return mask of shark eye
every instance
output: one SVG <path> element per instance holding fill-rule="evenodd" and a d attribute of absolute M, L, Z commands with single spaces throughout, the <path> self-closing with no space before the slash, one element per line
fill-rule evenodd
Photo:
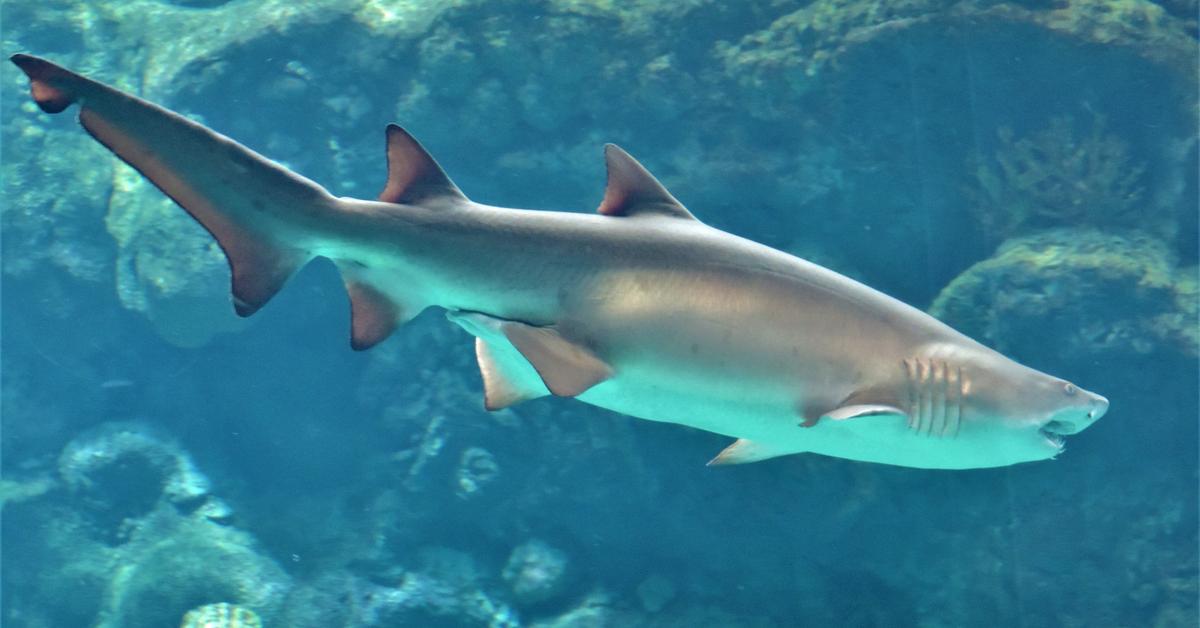
<path fill-rule="evenodd" d="M 1069 396 L 1074 396 L 1077 392 L 1077 388 L 1073 384 L 1069 383 L 1064 383 L 1064 392 Z"/>

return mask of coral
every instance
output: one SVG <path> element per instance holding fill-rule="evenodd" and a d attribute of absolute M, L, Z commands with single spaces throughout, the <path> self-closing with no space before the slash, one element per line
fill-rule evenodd
<path fill-rule="evenodd" d="M 472 497 L 478 492 L 494 481 L 500 473 L 500 469 L 493 455 L 485 449 L 478 447 L 470 447 L 463 451 L 456 474 L 457 493 L 459 497 L 466 498 Z"/>
<path fill-rule="evenodd" d="M 397 576 L 394 586 L 373 586 L 358 612 L 366 626 L 425 625 L 481 625 L 496 628 L 516 628 L 520 622 L 515 612 L 501 600 L 484 590 L 480 578 L 479 569 L 472 557 L 459 551 L 440 547 L 424 547 L 417 553 L 417 563 L 412 570 L 404 571 Z"/>
<path fill-rule="evenodd" d="M 47 625 L 81 625 L 134 627 L 178 625 L 185 612 L 204 603 L 228 602 L 240 604 L 270 620 L 291 583 L 271 559 L 260 553 L 252 536 L 229 525 L 229 507 L 210 493 L 209 481 L 193 463 L 190 455 L 172 440 L 144 424 L 124 422 L 101 425 L 69 442 L 58 457 L 59 489 L 35 500 L 10 503 L 5 522 L 22 527 L 29 544 L 6 546 L 24 564 L 38 563 L 42 569 L 9 573 L 6 586 L 12 585 L 14 605 L 30 613 L 39 607 L 41 596 L 62 596 L 61 601 L 42 610 Z"/>
<path fill-rule="evenodd" d="M 1012 240 L 1002 245 L 994 257 L 970 267 L 944 288 L 930 308 L 930 313 L 1005 353 L 1017 356 L 1037 355 L 1050 345 L 1060 349 L 1060 359 L 1084 361 L 1095 355 L 1116 353 L 1143 355 L 1166 350 L 1194 358 L 1198 353 L 1196 269 L 1178 269 L 1166 245 L 1156 238 L 1140 233 L 1115 234 L 1086 229 L 1058 229 Z"/>
<path fill-rule="evenodd" d="M 179 628 L 262 628 L 262 621 L 255 612 L 247 608 L 232 604 L 224 603 L 217 603 L 206 605 L 190 610 L 184 616 Z"/>
<path fill-rule="evenodd" d="M 252 538 L 244 532 L 197 518 L 183 518 L 165 511 L 159 511 L 141 521 L 136 533 L 124 551 L 108 584 L 98 628 L 129 628 L 172 625 L 179 622 L 188 610 L 207 603 L 230 602 L 251 610 L 269 622 L 279 608 L 290 586 L 290 580 L 273 561 L 259 553 Z"/>
<path fill-rule="evenodd" d="M 1195 75 L 1194 37 L 1189 33 L 1195 25 L 1189 26 L 1188 21 L 1172 15 L 1161 6 L 1149 0 L 1067 0 L 1048 12 L 1033 12 L 1031 17 L 1039 23 L 1058 32 L 1095 43 L 1130 47 L 1146 58 L 1174 66 L 1183 73 Z M 997 12 L 1012 11 L 1012 16 L 1018 13 L 1007 6 Z"/>
<path fill-rule="evenodd" d="M 1097 115 L 1091 120 L 1090 131 L 1079 137 L 1076 132 L 1077 120 L 1064 116 L 1054 117 L 1045 129 L 1014 140 L 1012 128 L 1003 127 L 998 132 L 1000 143 L 991 160 L 976 157 L 976 184 L 972 189 L 976 210 L 988 232 L 1000 238 L 1045 227 L 1087 225 L 1123 228 L 1146 227 L 1145 213 L 1141 211 L 1143 164 L 1131 164 L 1127 146 L 1119 137 L 1107 132 L 1104 116 Z M 1173 221 L 1160 221 L 1163 231 L 1174 229 Z"/>
<path fill-rule="evenodd" d="M 66 487 L 77 492 L 90 491 L 107 495 L 128 493 L 131 485 L 145 485 L 153 501 L 161 496 L 171 503 L 180 504 L 194 503 L 207 498 L 211 483 L 197 468 L 189 455 L 172 440 L 146 424 L 131 422 L 113 422 L 104 424 L 77 437 L 65 447 L 58 461 L 59 473 Z"/>
<path fill-rule="evenodd" d="M 740 76 L 745 85 L 760 85 L 769 80 L 781 81 L 796 95 L 804 95 L 820 83 L 821 75 L 838 64 L 849 52 L 862 45 L 906 36 L 907 32 L 934 23 L 942 32 L 954 27 L 969 28 L 979 24 L 1030 24 L 1052 32 L 1055 36 L 1075 39 L 1088 44 L 1103 44 L 1130 49 L 1140 56 L 1178 71 L 1183 80 L 1195 80 L 1194 40 L 1189 35 L 1188 21 L 1173 16 L 1149 0 L 1068 0 L 1047 11 L 1020 3 L 1004 4 L 957 2 L 950 0 L 904 0 L 896 3 L 877 0 L 818 0 L 772 22 L 768 28 L 747 35 L 735 44 L 722 44 L 717 51 L 730 75 Z"/>
<path fill-rule="evenodd" d="M 877 0 L 818 0 L 776 20 L 766 29 L 748 35 L 735 45 L 723 44 L 718 50 L 718 55 L 725 63 L 727 73 L 736 76 L 750 70 L 744 79 L 758 82 L 771 75 L 780 76 L 794 95 L 801 95 L 820 85 L 822 70 L 849 47 L 891 31 L 907 29 L 916 21 L 926 19 L 953 3 L 945 0 L 903 0 L 899 2 L 885 2 Z"/>
<path fill-rule="evenodd" d="M 77 280 L 88 283 L 105 281 L 111 273 L 111 244 L 99 236 L 99 214 L 95 199 L 107 197 L 112 172 L 96 146 L 88 146 L 75 129 L 49 130 L 37 125 L 23 125 L 18 132 L 5 131 L 6 156 L 9 151 L 48 156 L 36 161 L 5 158 L 1 165 L 7 201 L 0 213 L 4 235 L 3 271 L 6 275 L 22 277 L 45 272 L 47 266 L 61 269 Z M 77 168 L 80 159 L 97 165 L 92 168 Z M 32 115 L 35 109 L 23 107 L 23 115 Z M 71 186 L 63 186 L 62 181 L 68 177 L 72 178 Z"/>
<path fill-rule="evenodd" d="M 229 522 L 230 510 L 224 502 L 210 495 L 210 482 L 194 464 L 190 455 L 170 439 L 141 423 L 107 423 L 76 438 L 63 449 L 58 465 L 63 485 L 80 499 L 84 513 L 91 514 L 91 532 L 120 545 L 103 613 L 108 625 L 131 626 L 171 625 L 198 603 L 234 600 L 259 611 L 272 611 L 287 582 L 281 571 L 268 559 L 258 554 L 249 535 L 224 525 Z"/>
<path fill-rule="evenodd" d="M 516 601 L 523 605 L 534 605 L 551 600 L 562 593 L 569 582 L 570 571 L 567 556 L 560 550 L 542 541 L 534 539 L 526 542 L 514 548 L 500 576 L 509 586 Z"/>

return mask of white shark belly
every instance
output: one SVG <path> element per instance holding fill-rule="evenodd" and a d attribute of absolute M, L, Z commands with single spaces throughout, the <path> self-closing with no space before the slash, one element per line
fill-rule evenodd
<path fill-rule="evenodd" d="M 674 423 L 736 438 L 745 438 L 774 432 L 788 426 L 796 426 L 800 423 L 791 400 L 765 387 L 751 389 L 713 380 L 701 381 L 685 381 L 680 378 L 655 378 L 635 371 L 625 371 L 579 395 L 577 399 L 596 406 L 645 420 Z"/>

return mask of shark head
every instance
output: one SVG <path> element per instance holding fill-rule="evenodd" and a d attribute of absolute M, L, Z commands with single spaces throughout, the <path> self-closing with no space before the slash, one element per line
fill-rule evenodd
<path fill-rule="evenodd" d="M 1005 448 L 1015 457 L 1026 460 L 1036 460 L 1054 457 L 1063 449 L 1065 436 L 1076 434 L 1090 426 L 1107 412 L 1110 403 L 1105 397 L 1082 388 L 1068 381 L 1025 366 L 994 353 L 977 355 L 968 391 L 963 400 L 963 415 L 988 424 L 990 431 L 1004 433 Z"/>

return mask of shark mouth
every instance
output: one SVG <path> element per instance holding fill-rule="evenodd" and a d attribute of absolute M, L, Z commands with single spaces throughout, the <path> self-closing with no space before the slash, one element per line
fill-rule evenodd
<path fill-rule="evenodd" d="M 1064 446 L 1065 440 L 1064 436 L 1075 433 L 1078 431 L 1074 425 L 1067 422 L 1055 420 L 1051 420 L 1044 425 L 1039 429 L 1039 433 L 1050 443 L 1061 450 Z"/>

